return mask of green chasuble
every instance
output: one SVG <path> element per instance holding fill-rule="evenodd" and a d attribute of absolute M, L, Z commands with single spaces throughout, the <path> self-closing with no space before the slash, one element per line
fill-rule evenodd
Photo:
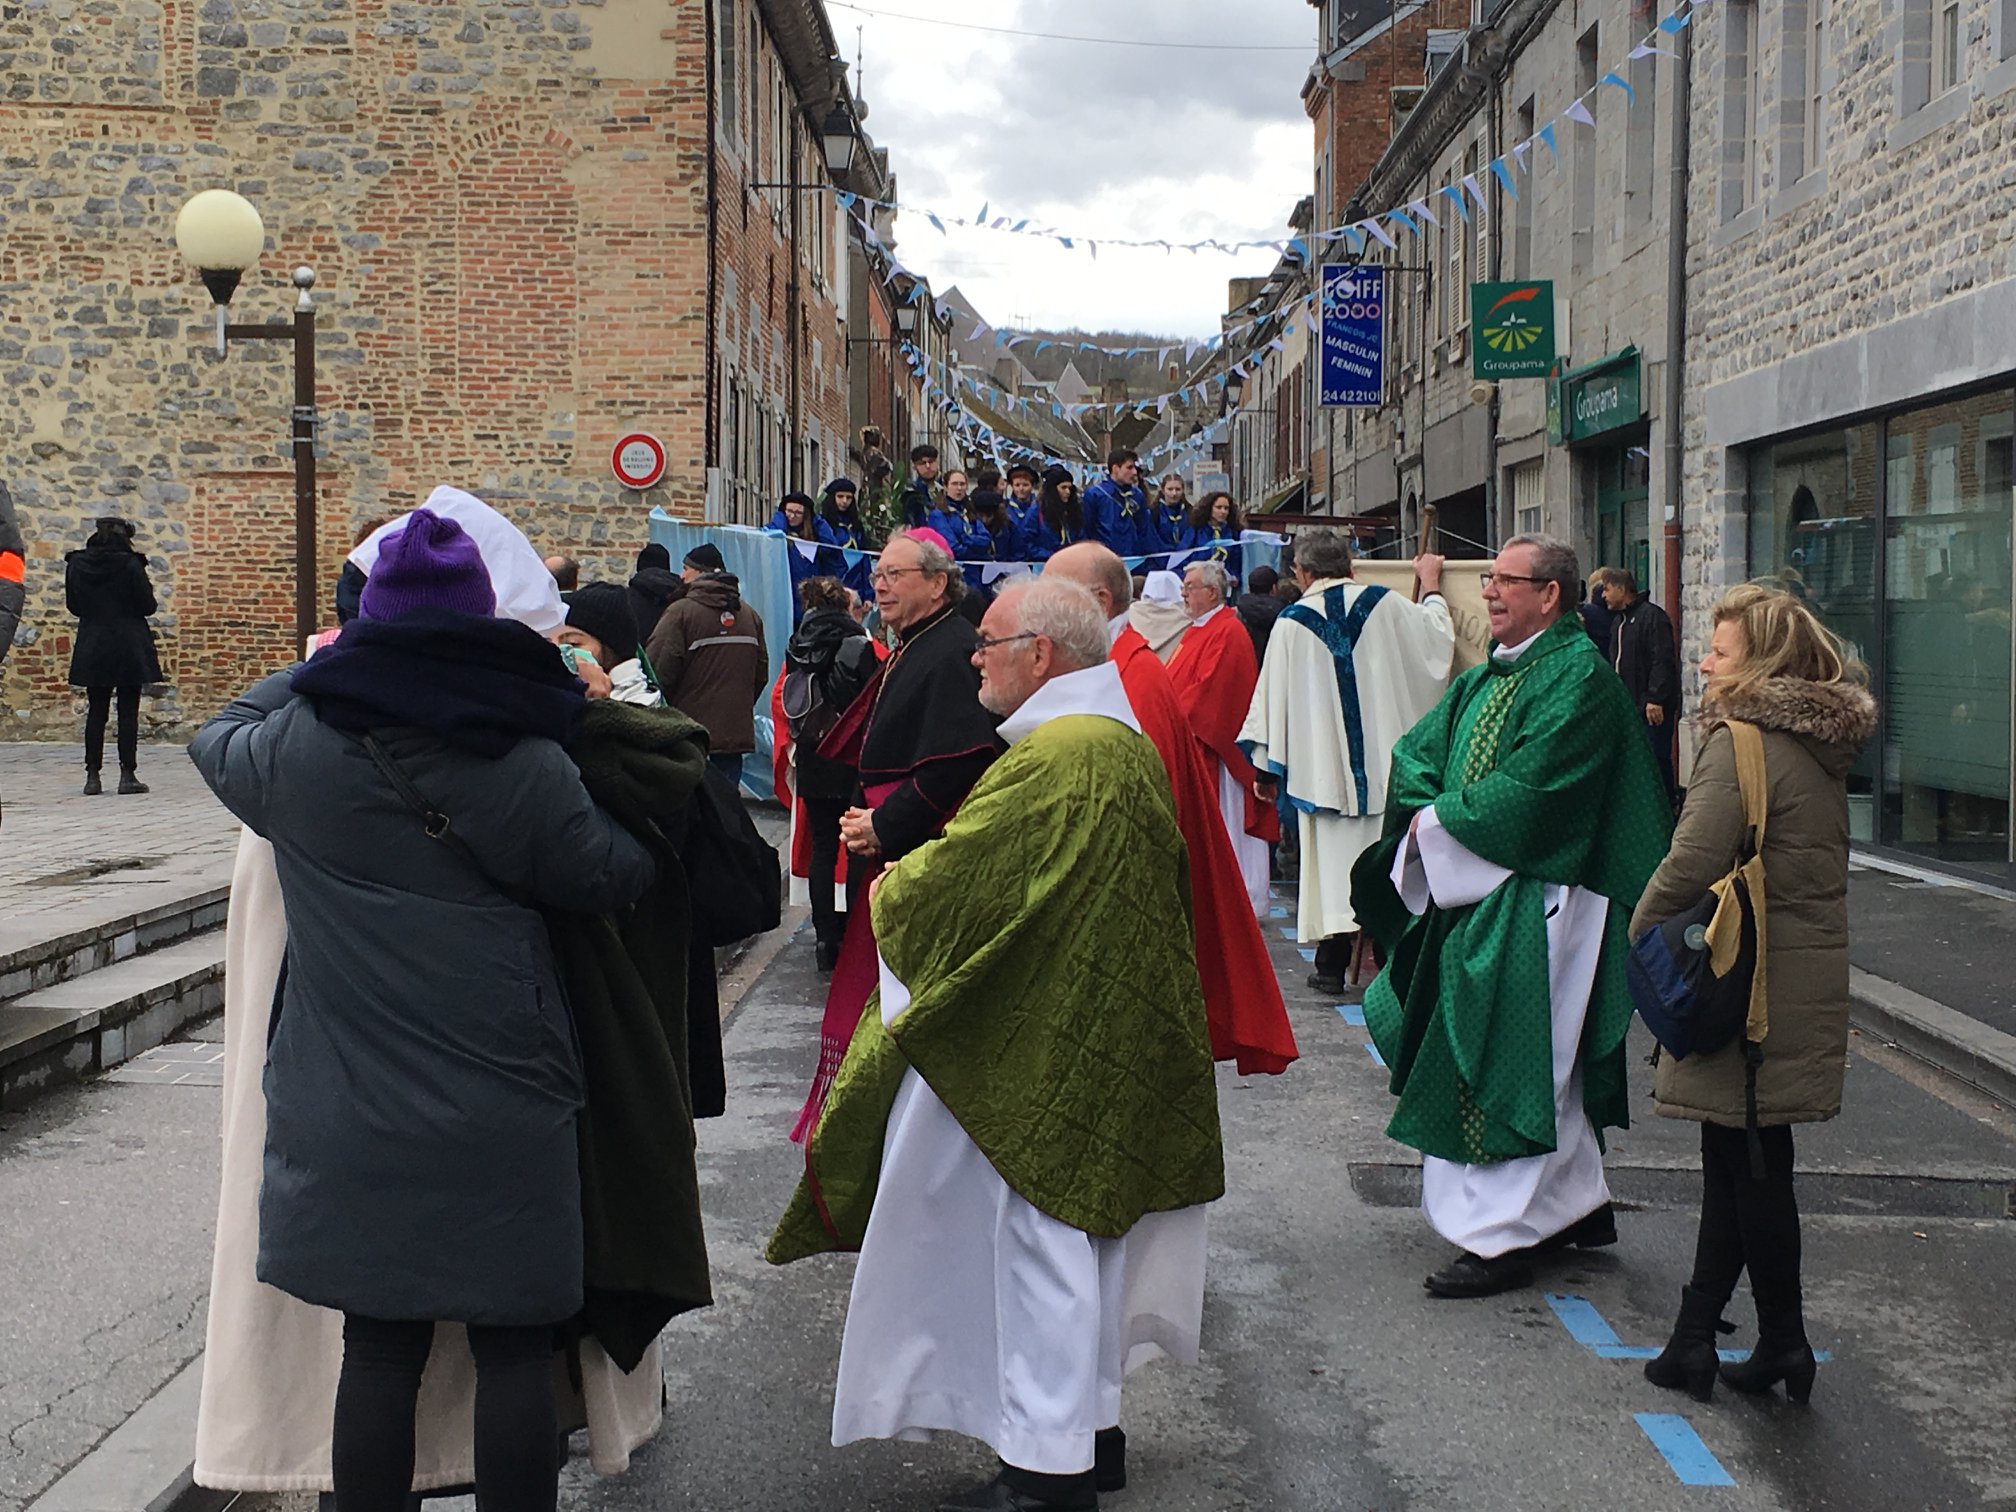
<path fill-rule="evenodd" d="M 870 1000 L 807 1148 L 807 1172 L 767 1249 L 773 1264 L 861 1245 L 875 1194 L 889 1112 L 905 1072 L 914 1067 L 1013 1191 L 1045 1214 L 1100 1238 L 1124 1235 L 1144 1213 L 1188 1207 L 1223 1195 L 1224 1179 L 1215 1080 L 1190 927 L 1186 859 L 1166 775 L 1150 740 L 1110 718 L 1076 713 L 1047 720 L 992 765 L 940 837 L 907 856 L 887 874 L 873 904 L 874 935 L 889 970 L 913 992 L 912 1004 L 886 1029 L 877 999 Z"/>
<path fill-rule="evenodd" d="M 1549 626 L 1516 661 L 1490 660 L 1459 675 L 1440 703 L 1395 747 L 1382 840 L 1362 856 L 1353 873 L 1353 908 L 1379 941 L 1388 963 L 1364 995 L 1366 1023 L 1391 1070 L 1390 1088 L 1399 1100 L 1387 1133 L 1398 1142 L 1450 1161 L 1485 1164 L 1556 1149 L 1545 884 L 1581 887 L 1610 900 L 1603 941 L 1580 1049 L 1584 1105 L 1597 1132 L 1629 1123 L 1624 1042 L 1633 1011 L 1625 982 L 1628 918 L 1668 847 L 1672 816 L 1636 707 L 1573 613 Z M 1416 813 L 1431 804 L 1452 839 L 1515 874 L 1478 903 L 1411 916 L 1390 879 L 1392 866 Z"/>

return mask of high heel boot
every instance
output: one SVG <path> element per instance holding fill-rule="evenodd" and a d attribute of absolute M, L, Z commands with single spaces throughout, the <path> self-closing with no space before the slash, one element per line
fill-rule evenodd
<path fill-rule="evenodd" d="M 1654 1385 L 1669 1389 L 1684 1389 L 1697 1400 L 1705 1402 L 1712 1398 L 1718 1363 L 1716 1340 L 1718 1333 L 1734 1332 L 1734 1326 L 1721 1318 L 1723 1301 L 1691 1285 L 1684 1288 L 1679 1316 L 1670 1339 L 1661 1354 L 1645 1363 L 1643 1374 Z"/>
<path fill-rule="evenodd" d="M 1763 1394 L 1782 1381 L 1791 1402 L 1802 1404 L 1809 1402 L 1818 1367 L 1803 1325 L 1803 1309 L 1796 1299 L 1787 1307 L 1766 1309 L 1760 1301 L 1759 1341 L 1748 1360 L 1720 1366 L 1720 1377 L 1731 1389 L 1750 1394 Z"/>

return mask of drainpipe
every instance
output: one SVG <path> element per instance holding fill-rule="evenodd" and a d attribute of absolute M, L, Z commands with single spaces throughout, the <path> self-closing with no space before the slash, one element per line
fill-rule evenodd
<path fill-rule="evenodd" d="M 1501 410 L 1500 386 L 1493 382 L 1488 402 L 1487 473 L 1485 484 L 1485 543 L 1495 550 L 1501 538 L 1498 452 Z M 1492 208 L 1487 226 L 1489 281 L 1496 282 L 1502 278 L 1502 238 L 1498 230 L 1505 198 L 1505 188 L 1492 173 Z M 1490 68 L 1487 116 L 1487 161 L 1496 162 L 1502 153 L 1501 111 L 1502 107 L 1501 70 L 1495 65 Z M 1473 327 L 1469 339 L 1474 344 L 1480 333 Z"/>
<path fill-rule="evenodd" d="M 718 296 L 717 272 L 718 256 L 718 64 L 719 42 L 716 26 L 716 6 L 702 6 L 705 18 L 706 76 L 705 207 L 706 229 L 706 274 L 705 351 L 703 355 L 703 435 L 701 491 L 705 498 L 707 470 L 720 465 L 718 412 L 719 394 L 717 348 Z"/>
<path fill-rule="evenodd" d="M 1684 439 L 1682 421 L 1684 390 L 1686 307 L 1687 182 L 1689 169 L 1691 42 L 1692 28 L 1682 28 L 1677 38 L 1673 100 L 1673 141 L 1669 171 L 1669 212 L 1664 381 L 1665 448 L 1666 460 L 1663 495 L 1665 605 L 1674 625 L 1677 644 L 1681 642 L 1682 535 Z"/>

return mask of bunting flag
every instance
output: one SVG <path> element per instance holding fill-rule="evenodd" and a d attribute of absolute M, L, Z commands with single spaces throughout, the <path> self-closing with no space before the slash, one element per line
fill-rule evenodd
<path fill-rule="evenodd" d="M 1591 127 L 1597 126 L 1596 119 L 1584 101 L 1578 98 L 1567 106 L 1563 113 L 1567 118 Z"/>
<path fill-rule="evenodd" d="M 1462 220 L 1467 223 L 1472 219 L 1472 213 L 1460 188 L 1456 186 L 1443 186 L 1437 191 L 1439 196 L 1449 199 L 1455 207 Z"/>

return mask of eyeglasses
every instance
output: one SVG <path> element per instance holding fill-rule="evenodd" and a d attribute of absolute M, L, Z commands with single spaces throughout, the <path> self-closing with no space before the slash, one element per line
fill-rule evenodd
<path fill-rule="evenodd" d="M 870 582 L 877 585 L 885 585 L 908 573 L 921 573 L 927 570 L 920 567 L 914 568 L 894 568 L 878 567 L 870 575 Z"/>
<path fill-rule="evenodd" d="M 1479 574 L 1480 587 L 1490 587 L 1495 584 L 1502 590 L 1505 585 L 1512 583 L 1542 584 L 1554 581 L 1554 579 L 1530 576 L 1507 574 L 1487 571 Z"/>
<path fill-rule="evenodd" d="M 1020 632 L 1015 634 L 999 637 L 978 636 L 976 647 L 976 654 L 984 654 L 997 647 L 1018 641 L 1042 638 L 1039 632 Z"/>

